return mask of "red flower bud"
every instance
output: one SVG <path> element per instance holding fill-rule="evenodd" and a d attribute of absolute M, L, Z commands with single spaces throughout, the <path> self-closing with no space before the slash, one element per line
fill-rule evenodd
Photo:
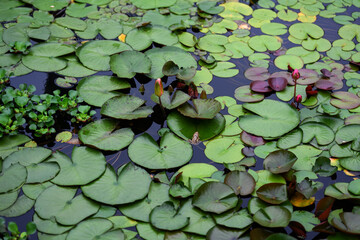
<path fill-rule="evenodd" d="M 294 102 L 301 103 L 302 100 L 302 96 L 301 95 L 297 95 L 295 100 L 296 101 Z"/>
<path fill-rule="evenodd" d="M 158 78 L 155 82 L 155 95 L 159 97 L 161 97 L 164 91 L 163 89 L 163 85 L 161 79 L 162 78 Z"/>
<path fill-rule="evenodd" d="M 292 73 L 292 77 L 295 81 L 300 78 L 300 74 L 298 70 L 299 69 L 295 69 Z"/>

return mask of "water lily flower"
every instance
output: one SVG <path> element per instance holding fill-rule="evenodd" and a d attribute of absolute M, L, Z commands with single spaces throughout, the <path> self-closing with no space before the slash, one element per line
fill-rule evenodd
<path fill-rule="evenodd" d="M 298 69 L 295 69 L 292 73 L 292 77 L 295 81 L 300 78 L 300 74 Z"/>
<path fill-rule="evenodd" d="M 164 91 L 163 86 L 161 79 L 162 78 L 158 78 L 155 82 L 155 95 L 159 97 L 161 97 Z"/>
<path fill-rule="evenodd" d="M 302 96 L 301 95 L 297 95 L 295 99 L 295 102 L 300 103 L 302 100 Z"/>

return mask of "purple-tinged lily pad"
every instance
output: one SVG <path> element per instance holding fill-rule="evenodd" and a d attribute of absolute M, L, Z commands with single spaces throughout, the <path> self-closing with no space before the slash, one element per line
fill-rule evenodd
<path fill-rule="evenodd" d="M 264 145 L 265 144 L 265 140 L 261 137 L 250 134 L 244 131 L 243 131 L 240 136 L 241 140 L 246 144 L 253 147 L 258 146 Z"/>
<path fill-rule="evenodd" d="M 330 101 L 330 103 L 334 106 L 338 108 L 345 109 L 353 109 L 359 106 L 360 106 L 360 98 L 356 95 L 352 93 L 343 91 L 338 91 L 340 92 L 333 93 L 331 94 L 333 98 Z"/>
<path fill-rule="evenodd" d="M 247 79 L 254 81 L 261 81 L 266 80 L 269 78 L 270 74 L 267 68 L 259 67 L 254 67 L 252 68 L 248 68 L 245 72 L 244 74 Z"/>
<path fill-rule="evenodd" d="M 235 90 L 235 94 L 234 95 L 237 100 L 244 102 L 259 102 L 263 100 L 265 95 L 256 93 L 251 90 L 249 85 L 245 85 L 240 87 Z"/>
<path fill-rule="evenodd" d="M 271 78 L 277 78 L 279 77 L 287 79 L 288 84 L 290 85 L 294 85 L 294 82 L 290 72 L 284 71 L 279 71 L 281 72 L 276 72 L 271 74 L 270 77 Z"/>
<path fill-rule="evenodd" d="M 253 81 L 250 85 L 251 90 L 255 92 L 262 93 L 268 93 L 273 91 L 273 90 L 270 86 L 268 82 L 264 81 Z"/>
<path fill-rule="evenodd" d="M 316 82 L 315 85 L 318 89 L 327 90 L 333 90 L 334 88 L 334 83 L 328 80 L 320 80 Z"/>
<path fill-rule="evenodd" d="M 345 120 L 345 125 L 356 124 L 360 124 L 360 115 L 354 115 L 347 117 Z"/>
<path fill-rule="evenodd" d="M 281 91 L 285 89 L 287 85 L 287 83 L 288 83 L 286 78 L 281 77 L 278 77 L 274 78 L 269 78 L 268 83 L 271 88 L 275 91 Z"/>
<path fill-rule="evenodd" d="M 315 70 L 309 69 L 299 69 L 300 77 L 297 81 L 297 83 L 303 85 L 307 85 L 312 84 L 320 80 L 320 78 L 318 74 Z"/>
<path fill-rule="evenodd" d="M 284 173 L 289 171 L 294 164 L 297 159 L 296 155 L 293 153 L 289 151 L 285 150 L 276 150 L 278 151 L 271 152 L 265 159 L 263 165 L 264 163 L 264 168 L 274 174 Z"/>
<path fill-rule="evenodd" d="M 325 69 L 322 69 L 320 70 L 324 77 L 330 78 L 332 75 L 331 71 L 328 71 L 330 70 L 323 68 Z"/>

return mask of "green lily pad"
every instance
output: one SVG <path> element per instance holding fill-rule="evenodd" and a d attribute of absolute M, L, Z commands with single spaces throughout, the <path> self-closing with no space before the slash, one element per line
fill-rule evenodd
<path fill-rule="evenodd" d="M 47 181 L 47 182 L 35 184 L 27 184 L 23 185 L 22 189 L 24 193 L 27 197 L 31 199 L 36 200 L 39 195 L 46 189 L 54 184 L 49 181 Z"/>
<path fill-rule="evenodd" d="M 96 203 L 86 198 L 82 194 L 75 197 L 76 193 L 76 188 L 72 188 L 60 187 L 55 185 L 50 187 L 43 191 L 37 199 L 35 205 L 35 211 L 41 218 L 45 219 L 49 219 L 54 217 L 58 223 L 65 225 L 73 225 L 78 223 L 87 217 L 97 212 L 100 206 Z"/>
<path fill-rule="evenodd" d="M 56 219 L 43 219 L 41 218 L 35 213 L 33 217 L 33 220 L 36 225 L 38 231 L 49 234 L 53 234 L 55 235 L 62 234 L 68 231 L 74 227 L 72 226 L 66 226 L 59 224 L 54 220 Z"/>
<path fill-rule="evenodd" d="M 221 133 L 225 126 L 225 120 L 223 116 L 219 113 L 212 119 L 197 119 L 186 117 L 181 114 L 177 112 L 171 112 L 167 118 L 167 123 L 169 128 L 177 135 L 182 138 L 186 140 L 191 140 L 195 132 L 199 132 L 199 139 L 202 141 L 210 139 Z"/>
<path fill-rule="evenodd" d="M 261 225 L 261 226 L 268 227 L 287 227 L 291 219 L 291 214 L 289 210 L 284 207 L 280 206 L 270 206 L 265 208 L 258 210 L 253 217 L 254 221 Z"/>
<path fill-rule="evenodd" d="M 265 159 L 263 165 L 264 163 L 264 168 L 275 174 L 284 173 L 289 171 L 296 161 L 297 159 L 296 155 L 286 150 L 279 150 L 277 151 L 271 152 Z"/>
<path fill-rule="evenodd" d="M 298 47 L 294 47 L 287 50 L 286 53 L 288 55 L 293 55 L 301 57 L 305 65 L 306 64 L 315 62 L 320 59 L 320 54 L 316 51 L 309 51 L 300 46 Z"/>
<path fill-rule="evenodd" d="M 331 96 L 333 97 L 330 101 L 331 105 L 332 105 L 338 108 L 345 109 L 353 109 L 358 107 L 359 105 L 360 107 L 360 98 L 356 95 L 352 93 L 343 91 L 337 91 L 339 92 L 332 93 Z"/>
<path fill-rule="evenodd" d="M 32 5 L 36 8 L 43 11 L 55 11 L 60 10 L 65 7 L 70 3 L 70 0 L 33 0 L 35 1 L 31 1 Z"/>
<path fill-rule="evenodd" d="M 277 141 L 277 147 L 281 149 L 288 149 L 296 146 L 302 143 L 303 134 L 301 130 L 300 129 L 296 129 L 283 136 Z"/>
<path fill-rule="evenodd" d="M 178 111 L 185 116 L 193 118 L 202 119 L 213 119 L 221 109 L 221 105 L 217 100 L 211 99 L 193 99 L 192 102 L 194 106 L 189 105 L 191 104 L 186 103 L 182 105 L 178 108 Z"/>
<path fill-rule="evenodd" d="M 359 25 L 355 24 L 348 24 L 350 25 L 345 25 L 340 28 L 339 27 L 338 33 L 341 38 L 349 40 L 353 40 L 353 39 L 355 36 L 358 42 L 360 39 L 360 29 Z"/>
<path fill-rule="evenodd" d="M 201 49 L 212 53 L 221 53 L 225 51 L 225 49 L 224 45 L 228 43 L 228 40 L 226 36 L 214 34 L 208 34 L 210 35 L 206 35 L 198 39 L 197 47 Z"/>
<path fill-rule="evenodd" d="M 343 211 L 339 209 L 338 216 L 335 212 L 334 217 L 329 220 L 330 224 L 339 230 L 346 233 L 355 234 L 360 234 L 360 225 L 359 223 L 360 219 L 360 215 L 352 212 L 343 212 Z M 329 217 L 330 218 L 331 214 Z"/>
<path fill-rule="evenodd" d="M 26 167 L 27 171 L 27 178 L 26 183 L 42 183 L 52 179 L 59 173 L 60 169 L 59 165 L 57 163 L 53 163 L 43 162 L 44 163 L 34 164 L 30 165 Z"/>
<path fill-rule="evenodd" d="M 230 186 L 234 191 L 237 195 L 245 196 L 250 194 L 254 191 L 255 187 L 256 184 L 254 179 L 249 173 L 240 171 L 231 171 L 231 172 L 227 174 L 225 178 L 224 183 Z"/>
<path fill-rule="evenodd" d="M 217 225 L 208 231 L 207 236 L 206 234 L 207 239 L 227 240 L 232 239 L 239 239 L 239 237 L 247 231 L 247 228 L 241 230 L 237 229 L 233 229 L 220 226 Z"/>
<path fill-rule="evenodd" d="M 348 125 L 341 128 L 336 132 L 335 141 L 339 144 L 344 144 L 350 142 L 352 142 L 358 138 L 360 133 L 360 125 L 358 124 L 351 124 L 353 125 Z"/>
<path fill-rule="evenodd" d="M 136 228 L 138 232 L 139 236 L 146 240 L 163 240 L 165 232 L 157 229 L 148 223 L 138 223 L 136 227 Z"/>
<path fill-rule="evenodd" d="M 285 70 L 287 70 L 289 65 L 291 67 L 294 69 L 300 69 L 304 66 L 304 62 L 301 58 L 301 57 L 294 55 L 287 54 L 279 56 L 274 60 L 275 65 L 280 69 Z"/>
<path fill-rule="evenodd" d="M 130 46 L 124 43 L 119 41 L 99 40 L 95 41 L 86 42 L 82 47 L 78 49 L 76 53 L 79 59 L 83 65 L 93 70 L 100 71 L 105 71 L 110 70 L 110 56 L 114 54 L 122 52 L 127 50 L 131 50 Z"/>
<path fill-rule="evenodd" d="M 212 140 L 207 143 L 206 148 L 204 152 L 207 157 L 211 160 L 218 163 L 232 163 L 239 162 L 242 158 L 243 160 L 244 156 L 241 151 L 244 147 L 244 145 L 239 143 L 235 143 L 235 140 L 230 138 L 222 138 L 220 139 L 216 139 Z"/>
<path fill-rule="evenodd" d="M 294 211 L 292 214 L 291 221 L 294 221 L 302 224 L 304 227 L 306 231 L 311 232 L 314 226 L 315 225 L 320 224 L 320 220 L 318 218 L 317 219 L 313 213 L 306 211 L 301 210 L 299 211 Z"/>
<path fill-rule="evenodd" d="M 169 7 L 175 4 L 176 2 L 176 0 L 159 0 L 155 1 L 139 0 L 131 0 L 131 3 L 135 5 L 137 7 L 141 9 L 151 9 L 160 8 Z"/>
<path fill-rule="evenodd" d="M 149 216 L 152 210 L 157 206 L 162 204 L 167 201 L 174 201 L 169 195 L 169 191 L 170 187 L 166 184 L 151 182 L 148 193 L 147 197 L 140 201 L 135 202 L 120 206 L 119 209 L 124 215 L 132 219 L 139 220 L 145 222 L 150 222 Z"/>
<path fill-rule="evenodd" d="M 235 93 L 234 95 L 237 100 L 244 102 L 259 102 L 263 100 L 265 98 L 263 94 L 256 93 L 251 90 L 249 85 L 244 85 L 246 86 L 237 87 L 239 88 L 235 89 Z"/>
<path fill-rule="evenodd" d="M 324 38 L 316 39 L 311 38 L 307 38 L 307 39 L 302 41 L 302 47 L 307 50 L 312 51 L 316 50 L 319 52 L 323 52 L 328 51 L 331 47 L 331 45 L 330 41 Z"/>
<path fill-rule="evenodd" d="M 0 157 L 3 158 L 7 157 L 7 156 L 13 152 L 17 151 L 19 147 L 18 146 L 28 142 L 32 140 L 28 137 L 28 136 L 20 134 L 15 134 L 17 135 L 7 135 L 0 138 Z M 1 166 L 0 168 L 1 170 Z"/>
<path fill-rule="evenodd" d="M 214 68 L 210 69 L 210 72 L 215 76 L 223 78 L 228 78 L 236 76 L 239 72 L 239 70 L 237 69 L 232 69 L 232 68 L 237 66 L 233 63 L 229 62 L 218 62 L 216 66 Z"/>
<path fill-rule="evenodd" d="M 57 71 L 57 73 L 68 77 L 74 77 L 72 78 L 79 77 L 84 77 L 95 74 L 97 72 L 83 66 L 78 60 L 76 56 L 66 56 L 65 58 L 67 61 L 67 66 L 63 69 L 59 71 Z"/>
<path fill-rule="evenodd" d="M 0 211 L 0 216 L 9 217 L 17 217 L 22 215 L 26 213 L 31 209 L 33 208 L 35 201 L 29 198 L 25 195 L 23 195 L 19 197 L 14 204 L 13 204 L 8 208 L 2 211 Z"/>
<path fill-rule="evenodd" d="M 109 99 L 115 96 L 121 95 L 121 93 L 115 91 L 123 89 L 130 88 L 130 84 L 126 81 L 112 76 L 106 76 L 96 75 L 98 76 L 93 76 L 82 79 L 77 86 L 77 90 L 79 94 L 87 103 L 95 106 L 100 107 Z"/>
<path fill-rule="evenodd" d="M 148 193 L 151 180 L 150 175 L 146 171 L 139 167 L 133 166 L 130 162 L 118 169 L 118 174 L 116 174 L 114 169 L 110 166 L 107 167 L 104 174 L 99 178 L 91 183 L 82 187 L 83 194 L 96 201 L 112 205 L 123 204 L 133 202 L 141 199 L 145 197 Z"/>
<path fill-rule="evenodd" d="M 214 172 L 218 171 L 219 170 L 215 167 L 209 164 L 203 163 L 191 163 L 184 166 L 177 171 L 180 175 L 178 181 L 179 181 L 183 182 L 185 186 L 189 187 L 189 182 L 191 178 L 200 178 L 200 179 L 204 178 L 211 177 Z"/>
<path fill-rule="evenodd" d="M 240 128 L 249 133 L 258 136 L 276 138 L 274 137 L 279 137 L 290 131 L 297 126 L 300 120 L 299 118 L 299 114 L 296 110 L 285 103 L 272 100 L 264 100 L 259 103 L 247 103 L 243 104 L 243 108 L 255 114 L 240 116 L 239 123 Z"/>
<path fill-rule="evenodd" d="M 131 143 L 134 137 L 134 134 L 130 128 L 118 128 L 118 121 L 110 119 L 102 119 L 89 124 L 82 128 L 79 132 L 79 138 L 84 144 L 100 149 L 110 151 L 118 151 L 127 146 Z"/>
<path fill-rule="evenodd" d="M 66 14 L 72 17 L 82 18 L 87 16 L 89 13 L 97 11 L 97 9 L 96 5 L 94 5 L 86 6 L 86 4 L 76 3 L 71 3 L 66 9 Z"/>
<path fill-rule="evenodd" d="M 287 197 L 287 191 L 286 186 L 285 184 L 277 183 L 269 183 L 261 186 L 256 192 L 257 196 L 262 200 L 268 203 L 273 204 L 280 204 L 288 200 Z"/>
<path fill-rule="evenodd" d="M 74 30 L 83 31 L 87 28 L 86 23 L 82 20 L 80 19 L 67 16 L 65 17 L 56 18 L 55 23 L 66 28 L 72 29 Z"/>
<path fill-rule="evenodd" d="M 25 167 L 19 164 L 15 164 L 13 165 L 12 165 L 6 169 L 5 170 L 3 169 L 0 175 L 0 181 L 1 185 L 0 189 L 0 193 L 5 193 L 10 191 L 15 190 L 22 186 L 25 182 L 27 177 L 27 171 Z"/>
<path fill-rule="evenodd" d="M 199 9 L 200 10 L 209 14 L 211 14 L 213 15 L 221 13 L 224 9 L 224 7 L 222 6 L 215 6 L 217 5 L 216 2 L 210 1 L 202 1 L 204 2 L 199 2 L 197 5 Z"/>
<path fill-rule="evenodd" d="M 316 39 L 317 39 L 321 38 L 324 34 L 324 30 L 322 28 L 315 24 L 311 23 L 296 23 L 292 25 L 291 25 L 289 29 L 289 34 L 298 39 L 306 39 L 309 37 Z"/>
<path fill-rule="evenodd" d="M 235 194 L 231 187 L 225 184 L 217 182 L 207 182 L 202 185 L 196 192 L 193 198 L 192 204 L 202 210 L 207 212 L 211 212 L 219 214 L 233 208 L 237 205 L 238 199 Z"/>
<path fill-rule="evenodd" d="M 125 240 L 125 236 L 121 229 L 112 230 L 113 224 L 110 220 L 102 218 L 96 218 L 92 219 L 89 219 L 80 223 L 74 228 L 69 232 L 66 238 L 67 240 L 90 239 L 100 239 L 107 240 L 114 239 Z"/>
<path fill-rule="evenodd" d="M 127 95 L 123 94 L 123 95 L 113 97 L 109 99 L 102 105 L 101 110 L 101 114 L 118 119 L 125 119 L 129 120 L 141 118 L 145 118 L 153 112 L 152 108 L 149 106 L 141 106 L 146 102 L 140 98 L 131 95 Z M 117 107 L 119 106 L 124 106 L 121 108 Z"/>
<path fill-rule="evenodd" d="M 0 194 L 0 211 L 4 210 L 8 208 L 13 205 L 16 201 L 18 197 L 19 192 L 18 190 L 10 192 L 6 193 L 4 193 Z"/>
<path fill-rule="evenodd" d="M 168 91 L 164 91 L 164 92 L 160 98 L 161 98 L 161 102 L 163 107 L 170 110 L 178 107 L 189 100 L 190 100 L 190 96 L 182 91 L 175 91 L 172 97 Z M 153 95 L 152 93 L 151 98 L 155 103 L 159 104 L 160 102 L 158 97 L 154 94 Z"/>
<path fill-rule="evenodd" d="M 167 62 L 171 61 L 175 63 L 179 68 L 187 69 L 188 68 L 197 68 L 197 63 L 190 53 L 188 53 L 181 49 L 177 47 L 171 46 L 166 46 L 162 48 L 153 48 L 145 52 L 147 56 L 151 61 L 151 72 L 147 76 L 154 79 L 160 78 L 164 76 L 162 71 L 163 67 Z"/>
<path fill-rule="evenodd" d="M 353 181 L 349 183 L 348 190 L 351 193 L 355 195 L 360 195 L 360 181 L 358 178 L 357 180 L 353 180 Z"/>
<path fill-rule="evenodd" d="M 132 78 L 138 73 L 148 73 L 150 72 L 151 64 L 150 59 L 144 54 L 140 52 L 134 51 L 125 51 L 117 55 L 113 55 L 111 58 L 110 62 L 111 70 L 115 73 L 116 73 L 118 77 L 123 78 Z"/>
<path fill-rule="evenodd" d="M 137 164 L 143 167 L 150 169 L 166 169 L 175 168 L 183 165 L 190 161 L 192 156 L 192 149 L 191 145 L 187 142 L 183 140 L 178 138 L 172 133 L 167 133 L 161 137 L 160 146 L 156 142 L 149 134 L 145 133 L 139 137 L 137 137 L 129 147 L 128 152 L 130 159 Z"/>
<path fill-rule="evenodd" d="M 25 148 L 11 154 L 3 161 L 3 169 L 7 169 L 8 168 L 12 165 L 19 163 L 23 166 L 29 166 L 33 164 L 37 164 L 44 161 L 46 159 L 51 155 L 51 150 L 45 148 L 39 147 L 35 148 Z"/>
<path fill-rule="evenodd" d="M 58 175 L 54 178 L 52 180 L 53 183 L 64 186 L 83 185 L 87 184 L 101 176 L 104 172 L 106 163 L 105 158 L 101 152 L 87 147 L 74 147 L 71 160 L 66 154 L 61 152 L 57 152 L 53 154 L 49 161 L 58 163 L 60 167 L 60 171 Z"/>
<path fill-rule="evenodd" d="M 338 171 L 336 166 L 331 166 L 330 159 L 326 157 L 320 157 L 318 158 L 317 158 L 314 166 L 311 170 L 320 176 L 322 176 L 326 177 L 331 176 Z"/>
<path fill-rule="evenodd" d="M 295 21 L 297 19 L 298 15 L 297 13 L 289 9 L 281 9 L 278 13 L 278 18 L 284 21 L 291 22 Z"/>
<path fill-rule="evenodd" d="M 22 59 L 22 63 L 27 67 L 35 71 L 48 72 L 58 71 L 65 68 L 67 65 L 67 61 L 59 57 L 73 52 L 76 50 L 72 46 L 59 43 L 42 43 L 44 44 L 39 44 L 32 47 L 31 48 L 28 55 L 24 56 Z"/>
<path fill-rule="evenodd" d="M 256 51 L 261 52 L 271 51 L 275 51 L 279 49 L 281 46 L 281 42 L 279 42 L 279 40 L 273 36 L 263 35 L 258 35 L 251 38 L 248 43 L 250 47 Z"/>
<path fill-rule="evenodd" d="M 162 230 L 169 231 L 179 230 L 189 224 L 189 218 L 186 217 L 181 215 L 181 213 L 177 213 L 173 203 L 171 202 L 164 202 L 163 204 L 156 207 L 151 211 L 150 216 L 150 223 L 155 227 Z"/>
<path fill-rule="evenodd" d="M 303 124 L 300 127 L 303 132 L 303 143 L 307 143 L 311 141 L 314 137 L 319 145 L 326 145 L 330 143 L 334 140 L 335 135 L 331 128 L 325 125 L 326 124 L 311 122 L 307 122 Z"/>

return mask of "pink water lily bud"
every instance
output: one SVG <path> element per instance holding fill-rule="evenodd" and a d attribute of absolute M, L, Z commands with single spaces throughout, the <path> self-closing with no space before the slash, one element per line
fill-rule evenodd
<path fill-rule="evenodd" d="M 161 97 L 164 91 L 163 86 L 161 79 L 162 78 L 158 78 L 155 82 L 155 95 L 159 97 Z"/>
<path fill-rule="evenodd" d="M 292 77 L 295 81 L 300 78 L 300 74 L 298 70 L 299 69 L 295 69 L 292 73 Z"/>
<path fill-rule="evenodd" d="M 295 100 L 296 101 L 294 102 L 301 103 L 302 100 L 302 96 L 301 95 L 297 95 Z"/>

